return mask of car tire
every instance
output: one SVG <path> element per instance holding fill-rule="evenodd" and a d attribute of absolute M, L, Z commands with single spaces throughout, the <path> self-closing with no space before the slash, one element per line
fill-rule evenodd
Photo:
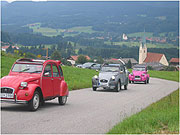
<path fill-rule="evenodd" d="M 134 81 L 131 82 L 134 83 Z"/>
<path fill-rule="evenodd" d="M 58 98 L 59 104 L 61 105 L 65 105 L 67 101 L 67 96 L 61 96 L 59 97 Z"/>
<path fill-rule="evenodd" d="M 147 80 L 146 81 L 145 79 L 144 84 L 147 84 Z"/>
<path fill-rule="evenodd" d="M 116 92 L 119 92 L 121 89 L 121 82 L 119 81 L 116 86 L 115 89 Z"/>
<path fill-rule="evenodd" d="M 127 85 L 124 85 L 124 90 L 127 90 Z"/>
<path fill-rule="evenodd" d="M 130 79 L 129 82 L 130 83 L 131 83 Z"/>
<path fill-rule="evenodd" d="M 28 104 L 30 112 L 31 111 L 35 111 L 39 108 L 40 102 L 40 95 L 38 91 L 35 91 L 33 97 L 29 102 Z"/>
<path fill-rule="evenodd" d="M 149 83 L 149 79 L 148 77 L 147 83 Z"/>
<path fill-rule="evenodd" d="M 93 91 L 96 91 L 97 89 L 97 87 L 93 87 Z"/>

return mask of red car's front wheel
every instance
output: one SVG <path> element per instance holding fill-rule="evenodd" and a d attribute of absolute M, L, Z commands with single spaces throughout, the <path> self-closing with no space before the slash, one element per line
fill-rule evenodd
<path fill-rule="evenodd" d="M 38 91 L 35 91 L 33 97 L 29 102 L 28 105 L 29 105 L 29 109 L 32 111 L 36 111 L 39 107 L 40 103 L 40 95 Z"/>

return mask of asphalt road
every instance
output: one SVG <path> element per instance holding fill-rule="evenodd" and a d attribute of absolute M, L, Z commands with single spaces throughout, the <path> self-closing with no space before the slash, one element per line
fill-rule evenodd
<path fill-rule="evenodd" d="M 57 133 L 61 134 L 66 133 L 105 133 L 109 131 L 115 124 L 121 121 L 126 117 L 138 112 L 152 103 L 171 93 L 179 87 L 177 82 L 170 81 L 153 78 L 150 79 L 150 84 L 128 84 L 128 90 L 123 90 L 118 93 L 116 92 L 101 90 L 95 92 L 90 88 L 70 92 L 67 104 L 64 106 L 59 106 L 57 99 L 48 102 L 36 112 L 28 112 L 26 105 L 20 105 L 4 103 L 1 103 L 1 133 L 17 133 L 15 134 L 24 133 Z"/>

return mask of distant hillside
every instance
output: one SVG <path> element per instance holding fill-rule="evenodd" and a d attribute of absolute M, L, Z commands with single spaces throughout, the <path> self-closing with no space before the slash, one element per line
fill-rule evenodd
<path fill-rule="evenodd" d="M 41 23 L 41 26 L 46 27 L 58 29 L 62 28 L 63 29 L 75 27 L 80 26 L 92 26 L 92 30 L 120 33 L 129 33 L 142 32 L 145 28 L 147 32 L 159 33 L 166 32 L 174 32 L 178 33 L 178 2 L 121 2 L 123 1 L 115 2 L 54 2 L 41 2 L 19 1 L 8 4 L 2 3 L 2 5 L 7 5 L 2 7 L 2 31 L 11 31 L 16 32 L 15 28 L 19 29 L 23 26 L 28 24 L 37 23 Z"/>

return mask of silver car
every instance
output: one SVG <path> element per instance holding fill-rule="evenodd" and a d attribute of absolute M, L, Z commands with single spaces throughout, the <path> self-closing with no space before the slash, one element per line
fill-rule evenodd
<path fill-rule="evenodd" d="M 110 89 L 114 90 L 118 92 L 121 90 L 122 86 L 124 86 L 124 89 L 127 90 L 128 82 L 128 72 L 124 64 L 104 64 L 101 68 L 99 75 L 95 75 L 92 79 L 92 87 L 94 91 L 98 90 L 96 89 L 101 87 L 105 89 Z"/>

